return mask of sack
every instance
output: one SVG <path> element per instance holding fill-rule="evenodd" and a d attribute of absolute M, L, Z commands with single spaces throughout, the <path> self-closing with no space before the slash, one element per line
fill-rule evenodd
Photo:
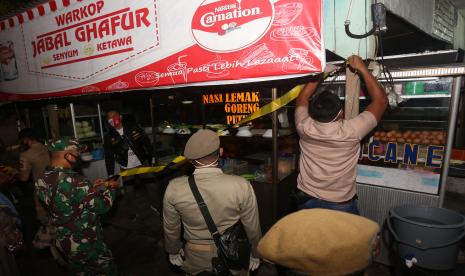
<path fill-rule="evenodd" d="M 251 245 L 248 240 L 247 236 L 241 221 L 239 221 L 232 226 L 226 229 L 222 235 L 220 235 L 218 242 L 218 255 L 224 258 L 229 268 L 234 270 L 247 269 L 249 265 L 251 249 Z"/>

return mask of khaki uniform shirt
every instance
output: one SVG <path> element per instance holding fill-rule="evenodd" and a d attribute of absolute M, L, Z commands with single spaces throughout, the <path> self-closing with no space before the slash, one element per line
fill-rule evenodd
<path fill-rule="evenodd" d="M 23 178 L 28 178 L 32 172 L 32 178 L 34 182 L 43 174 L 46 168 L 50 163 L 49 152 L 46 146 L 38 142 L 31 145 L 29 149 L 21 154 L 19 159 L 20 161 L 20 167 L 19 172 Z M 46 211 L 44 207 L 40 201 L 34 193 L 34 199 L 36 210 L 36 214 L 37 218 L 41 223 L 45 225 L 48 220 L 48 216 Z"/>
<path fill-rule="evenodd" d="M 38 178 L 45 170 L 45 169 L 50 163 L 49 154 L 48 150 L 46 146 L 38 142 L 31 145 L 29 149 L 21 154 L 19 159 L 20 161 L 20 168 L 19 173 L 24 176 L 28 177 L 32 173 L 34 183 Z"/>
<path fill-rule="evenodd" d="M 335 202 L 343 202 L 351 199 L 356 193 L 356 187 L 355 183 L 357 173 L 356 168 L 359 156 L 360 146 L 360 141 L 377 125 L 377 121 L 373 114 L 368 111 L 366 111 L 351 119 L 347 120 L 340 120 L 328 123 L 321 123 L 312 119 L 309 115 L 306 107 L 297 107 L 295 113 L 295 118 L 296 128 L 300 137 L 300 145 L 301 153 L 299 165 L 300 171 L 297 181 L 299 189 L 311 196 L 325 200 Z"/>
<path fill-rule="evenodd" d="M 261 230 L 259 222 L 259 214 L 255 195 L 251 184 L 243 178 L 238 176 L 224 174 L 220 168 L 203 168 L 201 169 L 196 169 L 194 173 L 195 180 L 199 190 L 220 233 L 240 220 L 244 226 L 247 235 L 252 247 L 252 255 L 257 256 L 256 248 L 261 237 Z M 163 206 L 164 224 L 165 246 L 168 253 L 173 254 L 177 254 L 182 247 L 181 239 L 180 235 L 181 231 L 181 223 L 183 223 L 184 229 L 184 237 L 188 242 L 198 244 L 212 244 L 214 243 L 205 221 L 196 202 L 188 183 L 188 177 L 183 176 L 172 180 L 168 186 L 164 198 Z"/>

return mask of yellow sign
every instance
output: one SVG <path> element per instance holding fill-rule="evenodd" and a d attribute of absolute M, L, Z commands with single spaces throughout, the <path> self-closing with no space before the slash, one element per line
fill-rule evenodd
<path fill-rule="evenodd" d="M 242 92 L 220 93 L 206 94 L 202 96 L 202 101 L 204 105 L 211 104 L 224 104 L 224 111 L 226 115 L 226 124 L 235 124 L 240 121 L 244 118 L 249 114 L 253 113 L 260 109 L 259 103 L 260 99 L 260 95 L 259 92 L 252 91 L 254 92 Z"/>

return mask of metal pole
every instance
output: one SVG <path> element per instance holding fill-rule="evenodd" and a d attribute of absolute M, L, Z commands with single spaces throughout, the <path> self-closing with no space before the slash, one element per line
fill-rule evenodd
<path fill-rule="evenodd" d="M 454 77 L 454 84 L 450 104 L 450 112 L 448 128 L 447 139 L 441 175 L 440 188 L 440 196 L 439 207 L 443 207 L 445 195 L 446 189 L 447 177 L 449 169 L 450 158 L 455 134 L 455 130 L 457 119 L 458 110 L 460 95 L 461 86 L 461 82 L 462 76 Z"/>
<path fill-rule="evenodd" d="M 32 128 L 30 117 L 30 110 L 31 109 L 27 108 L 22 109 L 24 110 L 25 121 L 26 127 L 30 128 L 31 126 Z"/>
<path fill-rule="evenodd" d="M 47 105 L 48 119 L 49 125 L 52 138 L 55 139 L 56 139 L 60 138 L 60 134 L 59 123 L 58 114 L 57 112 L 58 108 L 57 104 L 49 104 Z"/>
<path fill-rule="evenodd" d="M 43 120 L 46 134 L 46 140 L 48 141 L 50 139 L 49 130 L 48 122 L 46 113 L 44 109 L 45 108 L 41 108 Z"/>
<path fill-rule="evenodd" d="M 102 117 L 100 103 L 97 104 L 98 114 L 98 118 L 100 129 L 100 131 L 102 142 L 104 141 L 104 135 L 103 130 L 104 132 L 103 128 Z"/>
<path fill-rule="evenodd" d="M 278 191 L 277 186 L 279 182 L 278 175 L 278 114 L 276 111 L 272 113 L 272 197 L 273 195 L 272 202 L 274 223 L 277 220 L 278 214 L 277 215 L 278 209 Z M 277 88 L 272 88 L 271 92 L 272 100 L 273 101 L 277 99 Z"/>
<path fill-rule="evenodd" d="M 20 132 L 22 128 L 21 119 L 21 114 L 19 110 L 18 106 L 15 102 L 15 106 L 16 118 L 16 122 L 18 134 Z"/>
<path fill-rule="evenodd" d="M 205 110 L 206 106 L 207 105 L 203 104 L 202 99 L 200 94 L 200 101 L 199 101 L 201 104 L 201 116 L 202 128 L 205 129 L 206 127 Z"/>
<path fill-rule="evenodd" d="M 156 141 L 155 122 L 155 117 L 154 108 L 155 108 L 154 104 L 153 95 L 152 96 L 151 94 L 149 103 L 150 107 L 151 125 L 153 142 L 152 145 L 153 156 L 155 157 L 155 161 L 154 159 L 155 164 L 156 164 L 158 160 L 157 159 L 155 145 L 156 145 Z"/>
<path fill-rule="evenodd" d="M 76 139 L 78 138 L 77 135 L 76 124 L 75 120 L 76 120 L 75 116 L 74 105 L 73 103 L 70 103 L 70 108 L 72 123 L 73 131 L 73 135 Z"/>

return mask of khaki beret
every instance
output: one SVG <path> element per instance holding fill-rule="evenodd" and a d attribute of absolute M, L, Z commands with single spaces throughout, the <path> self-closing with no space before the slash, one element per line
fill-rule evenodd
<path fill-rule="evenodd" d="M 345 275 L 362 270 L 368 266 L 372 257 L 372 248 L 376 240 L 379 229 L 378 224 L 366 218 L 345 212 L 323 209 L 307 209 L 287 215 L 276 223 L 259 242 L 258 249 L 263 258 L 302 273 L 313 275 Z"/>
<path fill-rule="evenodd" d="M 189 140 L 187 141 L 184 152 L 184 156 L 188 159 L 192 160 L 199 159 L 208 155 L 214 152 L 219 149 L 220 145 L 220 140 L 217 134 L 210 130 L 205 129 L 201 129 L 191 136 Z"/>

